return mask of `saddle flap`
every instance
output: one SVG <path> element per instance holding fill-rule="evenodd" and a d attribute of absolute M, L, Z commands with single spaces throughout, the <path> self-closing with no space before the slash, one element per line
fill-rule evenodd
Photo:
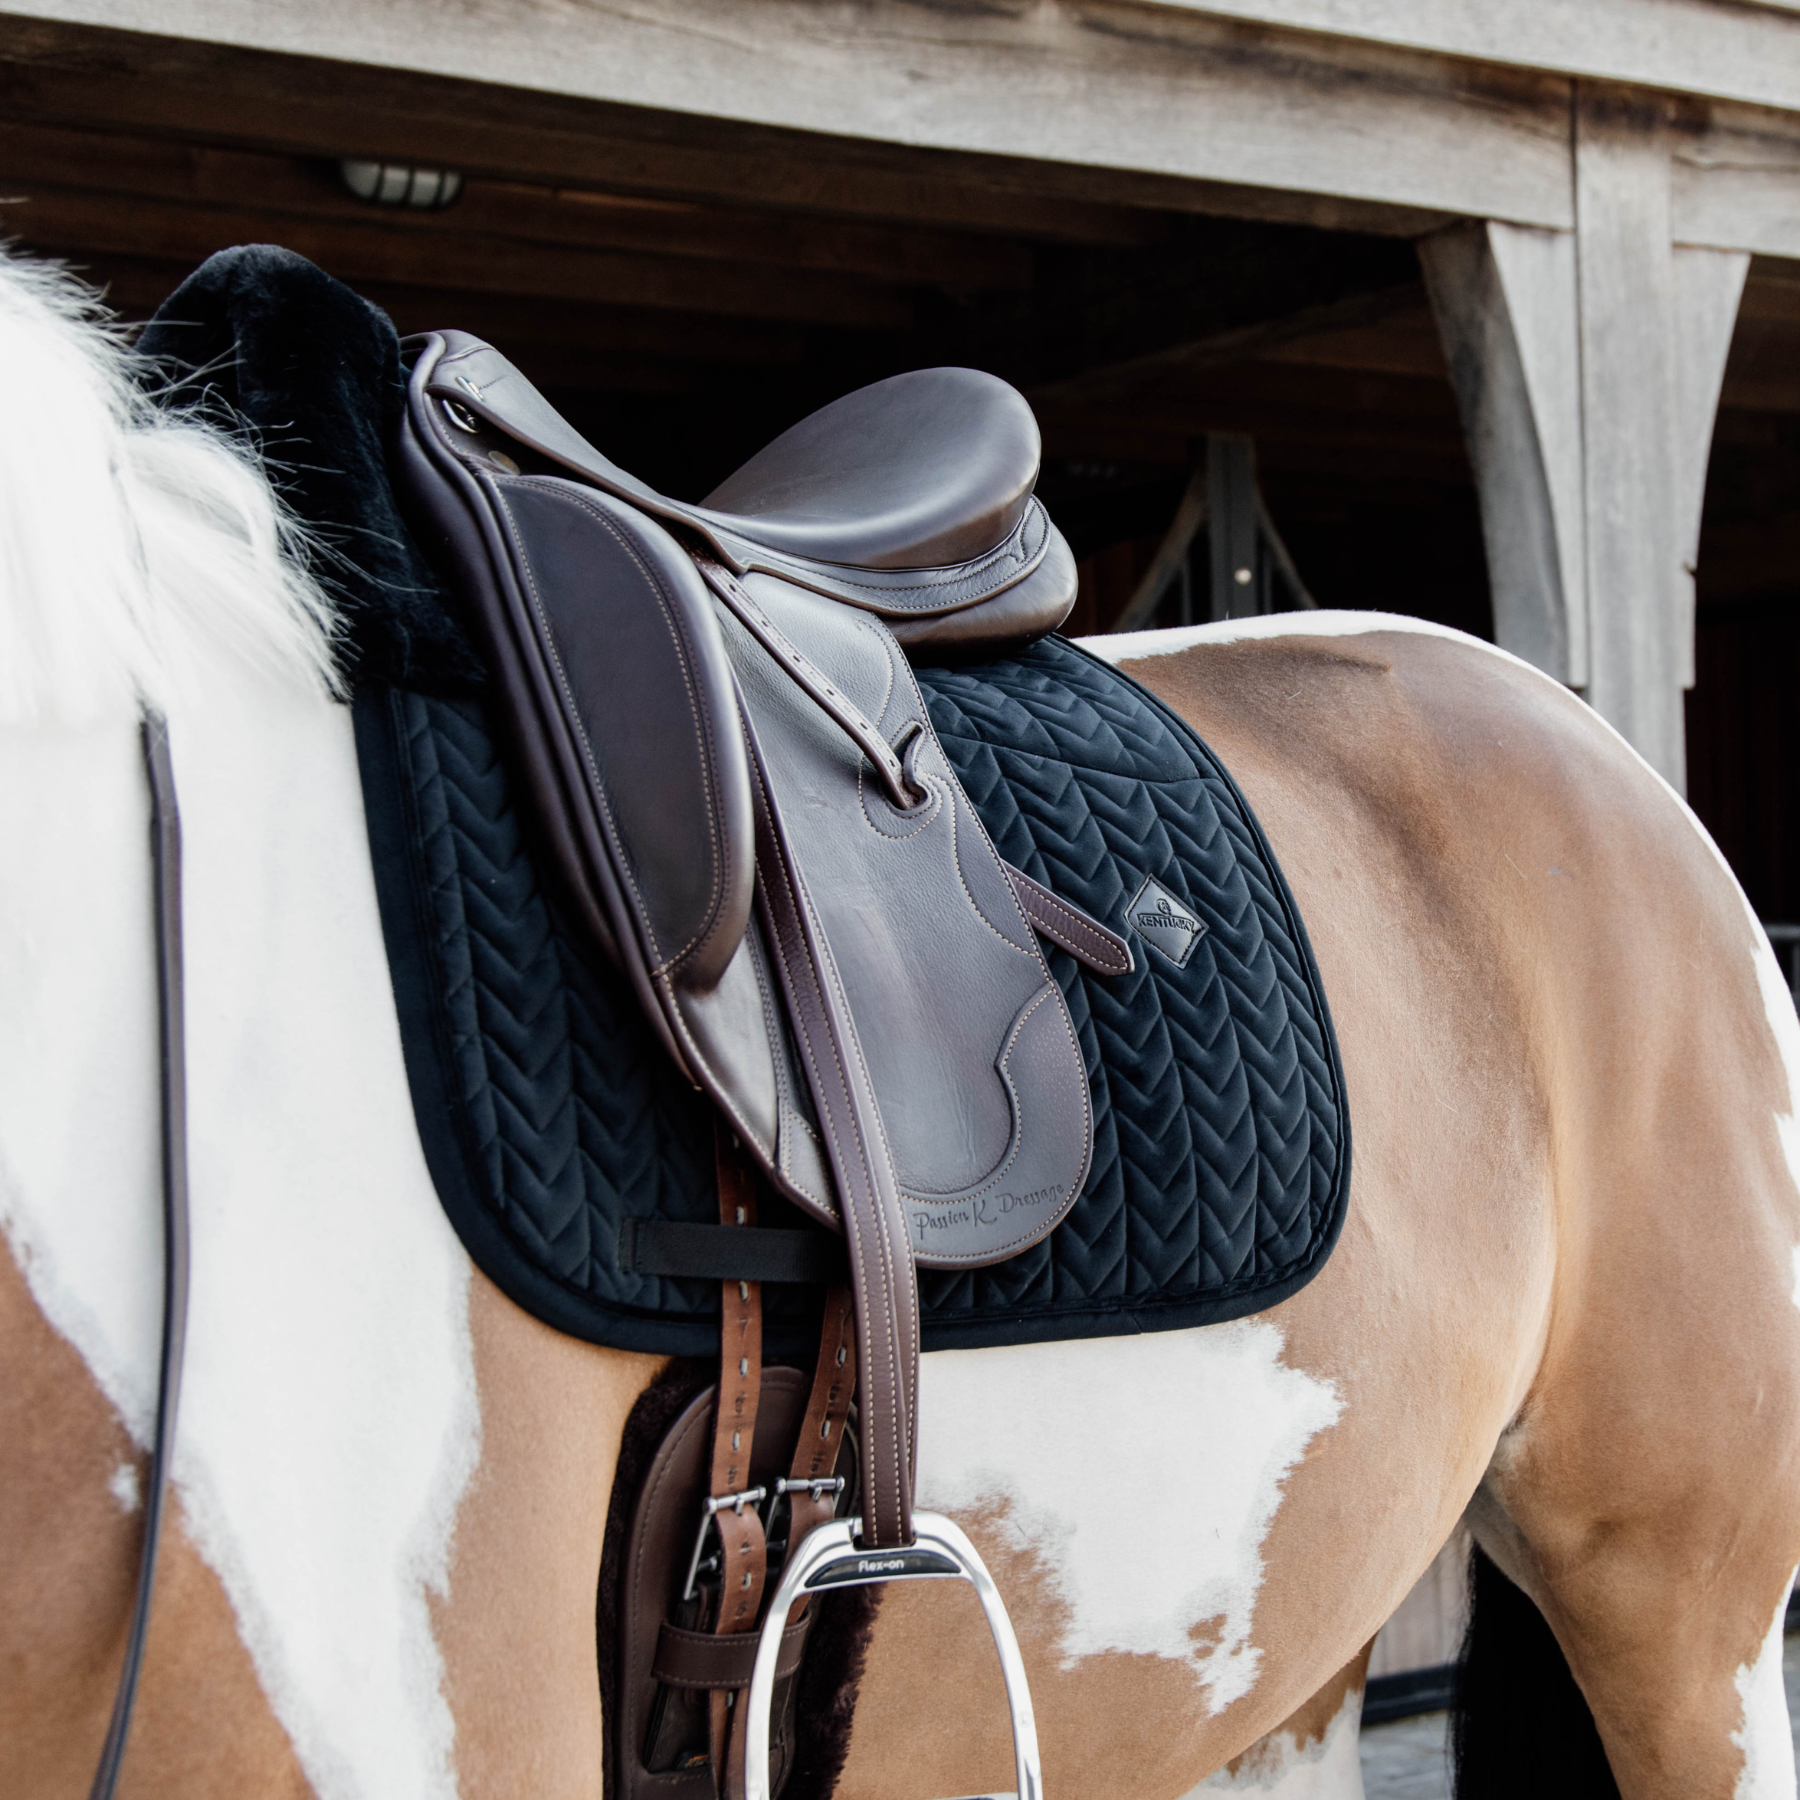
<path fill-rule="evenodd" d="M 718 984 L 744 939 L 753 902 L 754 852 L 748 769 L 732 674 L 709 597 L 690 558 L 656 523 L 603 491 L 560 477 L 501 473 L 469 452 L 416 371 L 402 462 L 415 511 L 444 539 L 489 649 L 505 716 L 562 882 L 646 996 L 670 981 L 704 993 Z"/>
<path fill-rule="evenodd" d="M 786 862 L 804 893 L 830 966 L 825 979 L 841 994 L 853 1024 L 856 1049 L 875 1095 L 912 1250 L 922 1266 L 971 1267 L 1006 1259 L 1048 1233 L 1080 1193 L 1092 1147 L 1092 1112 L 1085 1067 L 1069 1013 L 1004 866 L 938 745 L 918 686 L 892 635 L 876 620 L 764 575 L 752 581 L 756 600 L 890 742 L 903 743 L 922 798 L 904 811 L 887 795 L 850 739 L 795 684 L 736 617 L 721 620 L 749 722 L 754 779 L 764 784 Z M 819 1218 L 839 1221 L 778 1162 L 772 1173 L 788 1193 Z"/>

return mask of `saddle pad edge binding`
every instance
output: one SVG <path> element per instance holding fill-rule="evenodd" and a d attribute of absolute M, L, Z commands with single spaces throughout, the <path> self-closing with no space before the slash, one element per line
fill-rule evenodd
<path fill-rule="evenodd" d="M 558 1331 L 596 1345 L 671 1356 L 716 1356 L 718 1343 L 717 1320 L 676 1317 L 621 1301 L 608 1304 L 638 1329 L 621 1332 L 616 1321 L 598 1321 L 591 1296 L 521 1255 L 483 1196 L 483 1163 L 478 1147 L 469 1140 L 466 1114 L 450 1090 L 451 1030 L 440 999 L 445 987 L 434 946 L 434 930 L 418 854 L 415 810 L 403 770 L 405 756 L 400 690 L 359 685 L 352 701 L 353 723 L 363 778 L 365 816 L 405 1068 L 421 1150 L 445 1214 L 476 1267 L 518 1305 Z M 772 1334 L 771 1343 L 788 1355 L 804 1355 L 809 1335 L 802 1330 Z"/>

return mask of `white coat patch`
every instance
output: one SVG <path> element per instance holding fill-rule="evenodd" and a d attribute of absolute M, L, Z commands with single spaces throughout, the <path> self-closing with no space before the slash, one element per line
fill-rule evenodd
<path fill-rule="evenodd" d="M 1108 1652 L 1158 1656 L 1189 1664 L 1216 1714 L 1251 1690 L 1262 1654 L 1251 1641 L 1253 1611 L 1263 1576 L 1262 1546 L 1281 1499 L 1283 1483 L 1315 1435 L 1338 1421 L 1343 1406 L 1334 1384 L 1282 1363 L 1282 1332 L 1265 1316 L 1189 1331 L 931 1354 L 920 1361 L 919 1504 L 948 1512 L 999 1501 L 1018 1540 L 1041 1556 L 1068 1611 L 1061 1649 L 1066 1666 Z"/>
<path fill-rule="evenodd" d="M 1241 1758 L 1236 1772 L 1220 1770 L 1191 1790 L 1184 1800 L 1200 1800 L 1213 1795 L 1255 1796 L 1259 1800 L 1365 1800 L 1359 1745 L 1363 1690 L 1351 1689 L 1320 1739 L 1301 1745 L 1292 1734 L 1280 1729 L 1270 1733 Z"/>
<path fill-rule="evenodd" d="M 174 1483 L 185 1527 L 226 1591 L 263 1688 L 320 1800 L 421 1800 L 454 1794 L 453 1731 L 427 1599 L 445 1588 L 456 1509 L 479 1454 L 479 1418 L 468 1319 L 469 1262 L 440 1211 L 415 1133 L 372 884 L 348 709 L 256 687 L 239 676 L 170 722 L 184 828 L 192 1201 L 192 1291 Z M 140 1446 L 152 1425 L 162 1294 L 157 1053 L 146 791 L 134 725 L 0 735 L 0 1096 L 0 1222 L 41 1310 L 77 1349 Z"/>
<path fill-rule="evenodd" d="M 1734 1682 L 1742 1704 L 1742 1723 L 1730 1740 L 1743 1754 L 1744 1764 L 1734 1789 L 1733 1800 L 1793 1800 L 1796 1793 L 1796 1767 L 1783 1673 L 1784 1625 L 1788 1595 L 1785 1589 L 1757 1662 L 1740 1666 Z"/>

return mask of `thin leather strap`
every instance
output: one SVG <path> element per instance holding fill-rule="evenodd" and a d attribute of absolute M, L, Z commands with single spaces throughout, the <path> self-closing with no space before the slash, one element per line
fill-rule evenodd
<path fill-rule="evenodd" d="M 142 1665 L 178 1411 L 189 1285 L 189 1218 L 186 1122 L 180 820 L 166 725 L 158 715 L 146 713 L 141 729 L 151 801 L 151 841 L 155 908 L 160 1050 L 161 1165 L 164 1235 L 164 1305 L 156 1422 L 145 1496 L 144 1529 L 136 1596 L 109 1728 L 90 1791 L 90 1800 L 112 1800 L 120 1773 Z"/>
<path fill-rule="evenodd" d="M 1102 975 L 1114 976 L 1129 973 L 1134 964 L 1129 942 L 1010 863 L 1001 863 L 1026 919 L 1036 931 Z"/>
<path fill-rule="evenodd" d="M 760 1284 L 740 1279 L 722 1282 L 720 1370 L 710 1487 L 715 1502 L 744 1493 L 748 1488 L 762 1381 L 762 1318 Z M 714 1516 L 720 1547 L 720 1588 L 714 1635 L 724 1637 L 753 1632 L 760 1615 L 767 1574 L 766 1540 L 762 1518 L 754 1502 L 740 1502 L 734 1506 L 721 1506 Z M 722 1122 L 715 1122 L 715 1154 L 721 1227 L 749 1232 L 756 1223 L 755 1188 L 733 1139 Z M 732 1781 L 727 1770 L 727 1745 L 731 1731 L 732 1693 L 714 1690 L 709 1701 L 709 1736 L 716 1791 L 723 1796 L 742 1791 L 742 1780 Z"/>
<path fill-rule="evenodd" d="M 678 1627 L 665 1620 L 661 1625 L 650 1673 L 654 1681 L 686 1690 L 739 1691 L 749 1688 L 760 1636 L 747 1633 L 724 1637 Z M 792 1617 L 784 1630 L 777 1668 L 778 1677 L 793 1674 L 800 1666 L 808 1634 L 805 1623 Z"/>
<path fill-rule="evenodd" d="M 693 559 L 710 587 L 795 682 L 851 737 L 875 768 L 895 806 L 910 811 L 929 795 L 911 785 L 901 755 L 890 745 L 877 728 L 835 683 L 792 642 L 738 579 L 716 561 L 696 552 Z"/>
<path fill-rule="evenodd" d="M 836 1492 L 799 1491 L 798 1485 L 831 1478 L 838 1464 L 842 1437 L 857 1382 L 855 1301 L 848 1286 L 839 1283 L 827 1293 L 822 1323 L 820 1347 L 813 1384 L 790 1466 L 788 1555 L 791 1559 L 808 1533 L 834 1516 L 838 1505 Z M 810 1603 L 810 1596 L 802 1596 L 789 1617 L 802 1619 Z"/>
<path fill-rule="evenodd" d="M 757 889 L 770 949 L 782 982 L 796 1045 L 810 1085 L 842 1215 L 856 1306 L 857 1358 L 862 1398 L 860 1447 L 863 1542 L 870 1549 L 900 1548 L 912 1543 L 913 1435 L 916 1415 L 919 1308 L 916 1272 L 896 1178 L 871 1080 L 837 968 L 796 864 L 784 841 L 752 722 L 744 715 L 756 821 Z"/>
<path fill-rule="evenodd" d="M 790 1467 L 790 1483 L 812 1482 L 833 1476 L 856 1383 L 855 1352 L 856 1309 L 850 1288 L 839 1283 L 828 1294 L 822 1322 L 820 1350 L 813 1383 Z M 807 1533 L 835 1514 L 837 1494 L 790 1488 L 786 1557 L 791 1559 Z M 726 1767 L 725 1800 L 741 1800 L 745 1790 L 748 1675 L 733 1699 Z M 791 1670 L 799 1667 L 810 1595 L 803 1597 L 790 1613 L 781 1651 Z M 671 1646 L 667 1627 L 661 1649 Z M 778 1660 L 777 1675 L 784 1672 Z"/>

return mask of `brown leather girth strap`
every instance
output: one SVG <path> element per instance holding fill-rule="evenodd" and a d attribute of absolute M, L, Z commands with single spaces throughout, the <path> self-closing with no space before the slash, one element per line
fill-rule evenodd
<path fill-rule="evenodd" d="M 790 1504 L 787 1557 L 792 1558 L 806 1534 L 835 1515 L 837 1492 L 800 1488 L 800 1484 L 822 1482 L 833 1476 L 856 1383 L 855 1307 L 850 1289 L 838 1284 L 827 1291 L 815 1377 L 788 1476 Z M 803 1595 L 790 1614 L 791 1619 L 803 1618 L 811 1597 Z"/>
<path fill-rule="evenodd" d="M 795 1042 L 811 1088 L 828 1162 L 832 1168 L 848 1250 L 857 1329 L 857 1367 L 861 1385 L 860 1438 L 862 1542 L 869 1550 L 898 1548 L 911 1544 L 919 1321 L 916 1271 L 890 1152 L 840 976 L 774 808 L 764 760 L 751 721 L 740 708 L 750 760 L 756 823 L 757 891 L 770 950 L 784 988 Z"/>
<path fill-rule="evenodd" d="M 716 1503 L 744 1493 L 748 1486 L 762 1376 L 762 1317 L 760 1283 L 731 1280 L 722 1283 L 720 1372 L 711 1473 L 711 1494 Z M 713 1634 L 727 1637 L 756 1630 L 768 1571 L 764 1527 L 754 1502 L 720 1506 L 714 1515 L 720 1548 L 719 1603 Z M 749 1229 L 756 1225 L 753 1183 L 723 1123 L 715 1125 L 715 1153 L 721 1225 Z M 722 1796 L 742 1794 L 742 1728 L 731 1731 L 733 1695 L 715 1690 L 709 1697 L 709 1739 L 716 1791 Z"/>

